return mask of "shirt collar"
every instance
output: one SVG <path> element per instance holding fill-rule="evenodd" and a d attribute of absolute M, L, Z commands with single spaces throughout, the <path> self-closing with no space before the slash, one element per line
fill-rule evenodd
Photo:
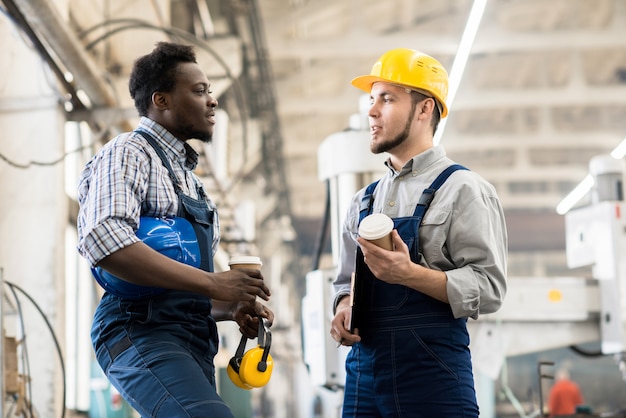
<path fill-rule="evenodd" d="M 169 154 L 171 158 L 177 160 L 186 170 L 194 170 L 198 163 L 198 154 L 188 143 L 177 138 L 161 125 L 153 120 L 142 116 L 137 127 L 153 135 L 159 144 L 167 154 Z"/>
<path fill-rule="evenodd" d="M 393 167 L 389 159 L 385 160 L 385 164 L 390 171 L 392 176 L 402 176 L 411 173 L 419 173 L 423 171 L 433 163 L 446 155 L 445 148 L 441 145 L 437 145 L 413 157 L 407 161 L 400 171 L 396 171 Z"/>

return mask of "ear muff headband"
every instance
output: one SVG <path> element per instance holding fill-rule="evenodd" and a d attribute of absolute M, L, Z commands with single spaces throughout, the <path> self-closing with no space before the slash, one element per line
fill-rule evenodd
<path fill-rule="evenodd" d="M 230 359 L 227 371 L 228 376 L 235 385 L 243 389 L 249 389 L 266 385 L 269 381 L 273 370 L 273 360 L 269 352 L 271 345 L 271 334 L 266 326 L 264 318 L 259 318 L 259 330 L 258 337 L 259 345 L 243 354 L 248 337 L 243 335 L 237 350 L 235 356 Z"/>
<path fill-rule="evenodd" d="M 239 376 L 239 373 L 241 369 L 241 364 L 244 356 L 244 352 L 247 340 L 246 336 L 243 334 L 239 345 L 234 356 L 231 358 L 227 367 L 227 374 L 232 382 L 238 387 L 247 390 L 252 389 L 252 386 L 244 383 Z"/>

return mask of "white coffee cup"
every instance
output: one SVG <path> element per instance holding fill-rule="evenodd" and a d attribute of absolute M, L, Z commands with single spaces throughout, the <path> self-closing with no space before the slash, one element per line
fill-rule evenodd
<path fill-rule="evenodd" d="M 358 232 L 361 237 L 376 244 L 377 245 L 388 250 L 393 250 L 393 245 L 391 233 L 394 227 L 394 224 L 392 219 L 386 215 L 381 213 L 376 213 L 366 216 L 360 223 Z"/>
<path fill-rule="evenodd" d="M 230 257 L 229 263 L 230 269 L 241 269 L 260 270 L 262 266 L 262 262 L 259 256 L 252 256 L 238 255 Z"/>

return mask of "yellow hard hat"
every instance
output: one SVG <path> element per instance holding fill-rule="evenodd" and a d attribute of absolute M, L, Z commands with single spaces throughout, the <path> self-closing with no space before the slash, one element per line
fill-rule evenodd
<path fill-rule="evenodd" d="M 440 106 L 441 118 L 447 117 L 448 109 L 445 103 L 448 91 L 448 76 L 447 72 L 440 62 L 428 55 L 416 50 L 404 48 L 398 48 L 385 52 L 373 66 L 369 75 L 360 76 L 355 78 L 351 81 L 352 85 L 370 94 L 372 86 L 375 82 L 387 82 L 419 91 L 434 97 Z"/>

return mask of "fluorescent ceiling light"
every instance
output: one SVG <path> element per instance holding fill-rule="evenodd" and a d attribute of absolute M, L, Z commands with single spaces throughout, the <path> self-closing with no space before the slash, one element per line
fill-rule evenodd
<path fill-rule="evenodd" d="M 626 138 L 624 138 L 616 148 L 612 151 L 610 155 L 615 159 L 619 159 L 623 158 L 626 154 Z"/>
<path fill-rule="evenodd" d="M 590 191 L 594 184 L 594 180 L 590 173 L 557 205 L 556 210 L 558 214 L 564 215 L 566 213 L 584 196 Z"/>
<path fill-rule="evenodd" d="M 451 109 L 461 79 L 469 56 L 469 53 L 473 44 L 479 25 L 483 15 L 487 0 L 474 0 L 454 61 L 451 70 L 449 80 L 448 94 L 446 102 L 448 109 Z M 438 145 L 441 139 L 448 118 L 444 118 L 440 123 L 434 138 L 434 144 Z"/>
<path fill-rule="evenodd" d="M 589 173 L 557 206 L 556 210 L 558 214 L 564 215 L 582 198 L 590 191 L 594 183 L 594 179 Z M 610 154 L 613 158 L 618 160 L 623 158 L 626 154 L 626 138 L 624 138 L 613 150 Z"/>

